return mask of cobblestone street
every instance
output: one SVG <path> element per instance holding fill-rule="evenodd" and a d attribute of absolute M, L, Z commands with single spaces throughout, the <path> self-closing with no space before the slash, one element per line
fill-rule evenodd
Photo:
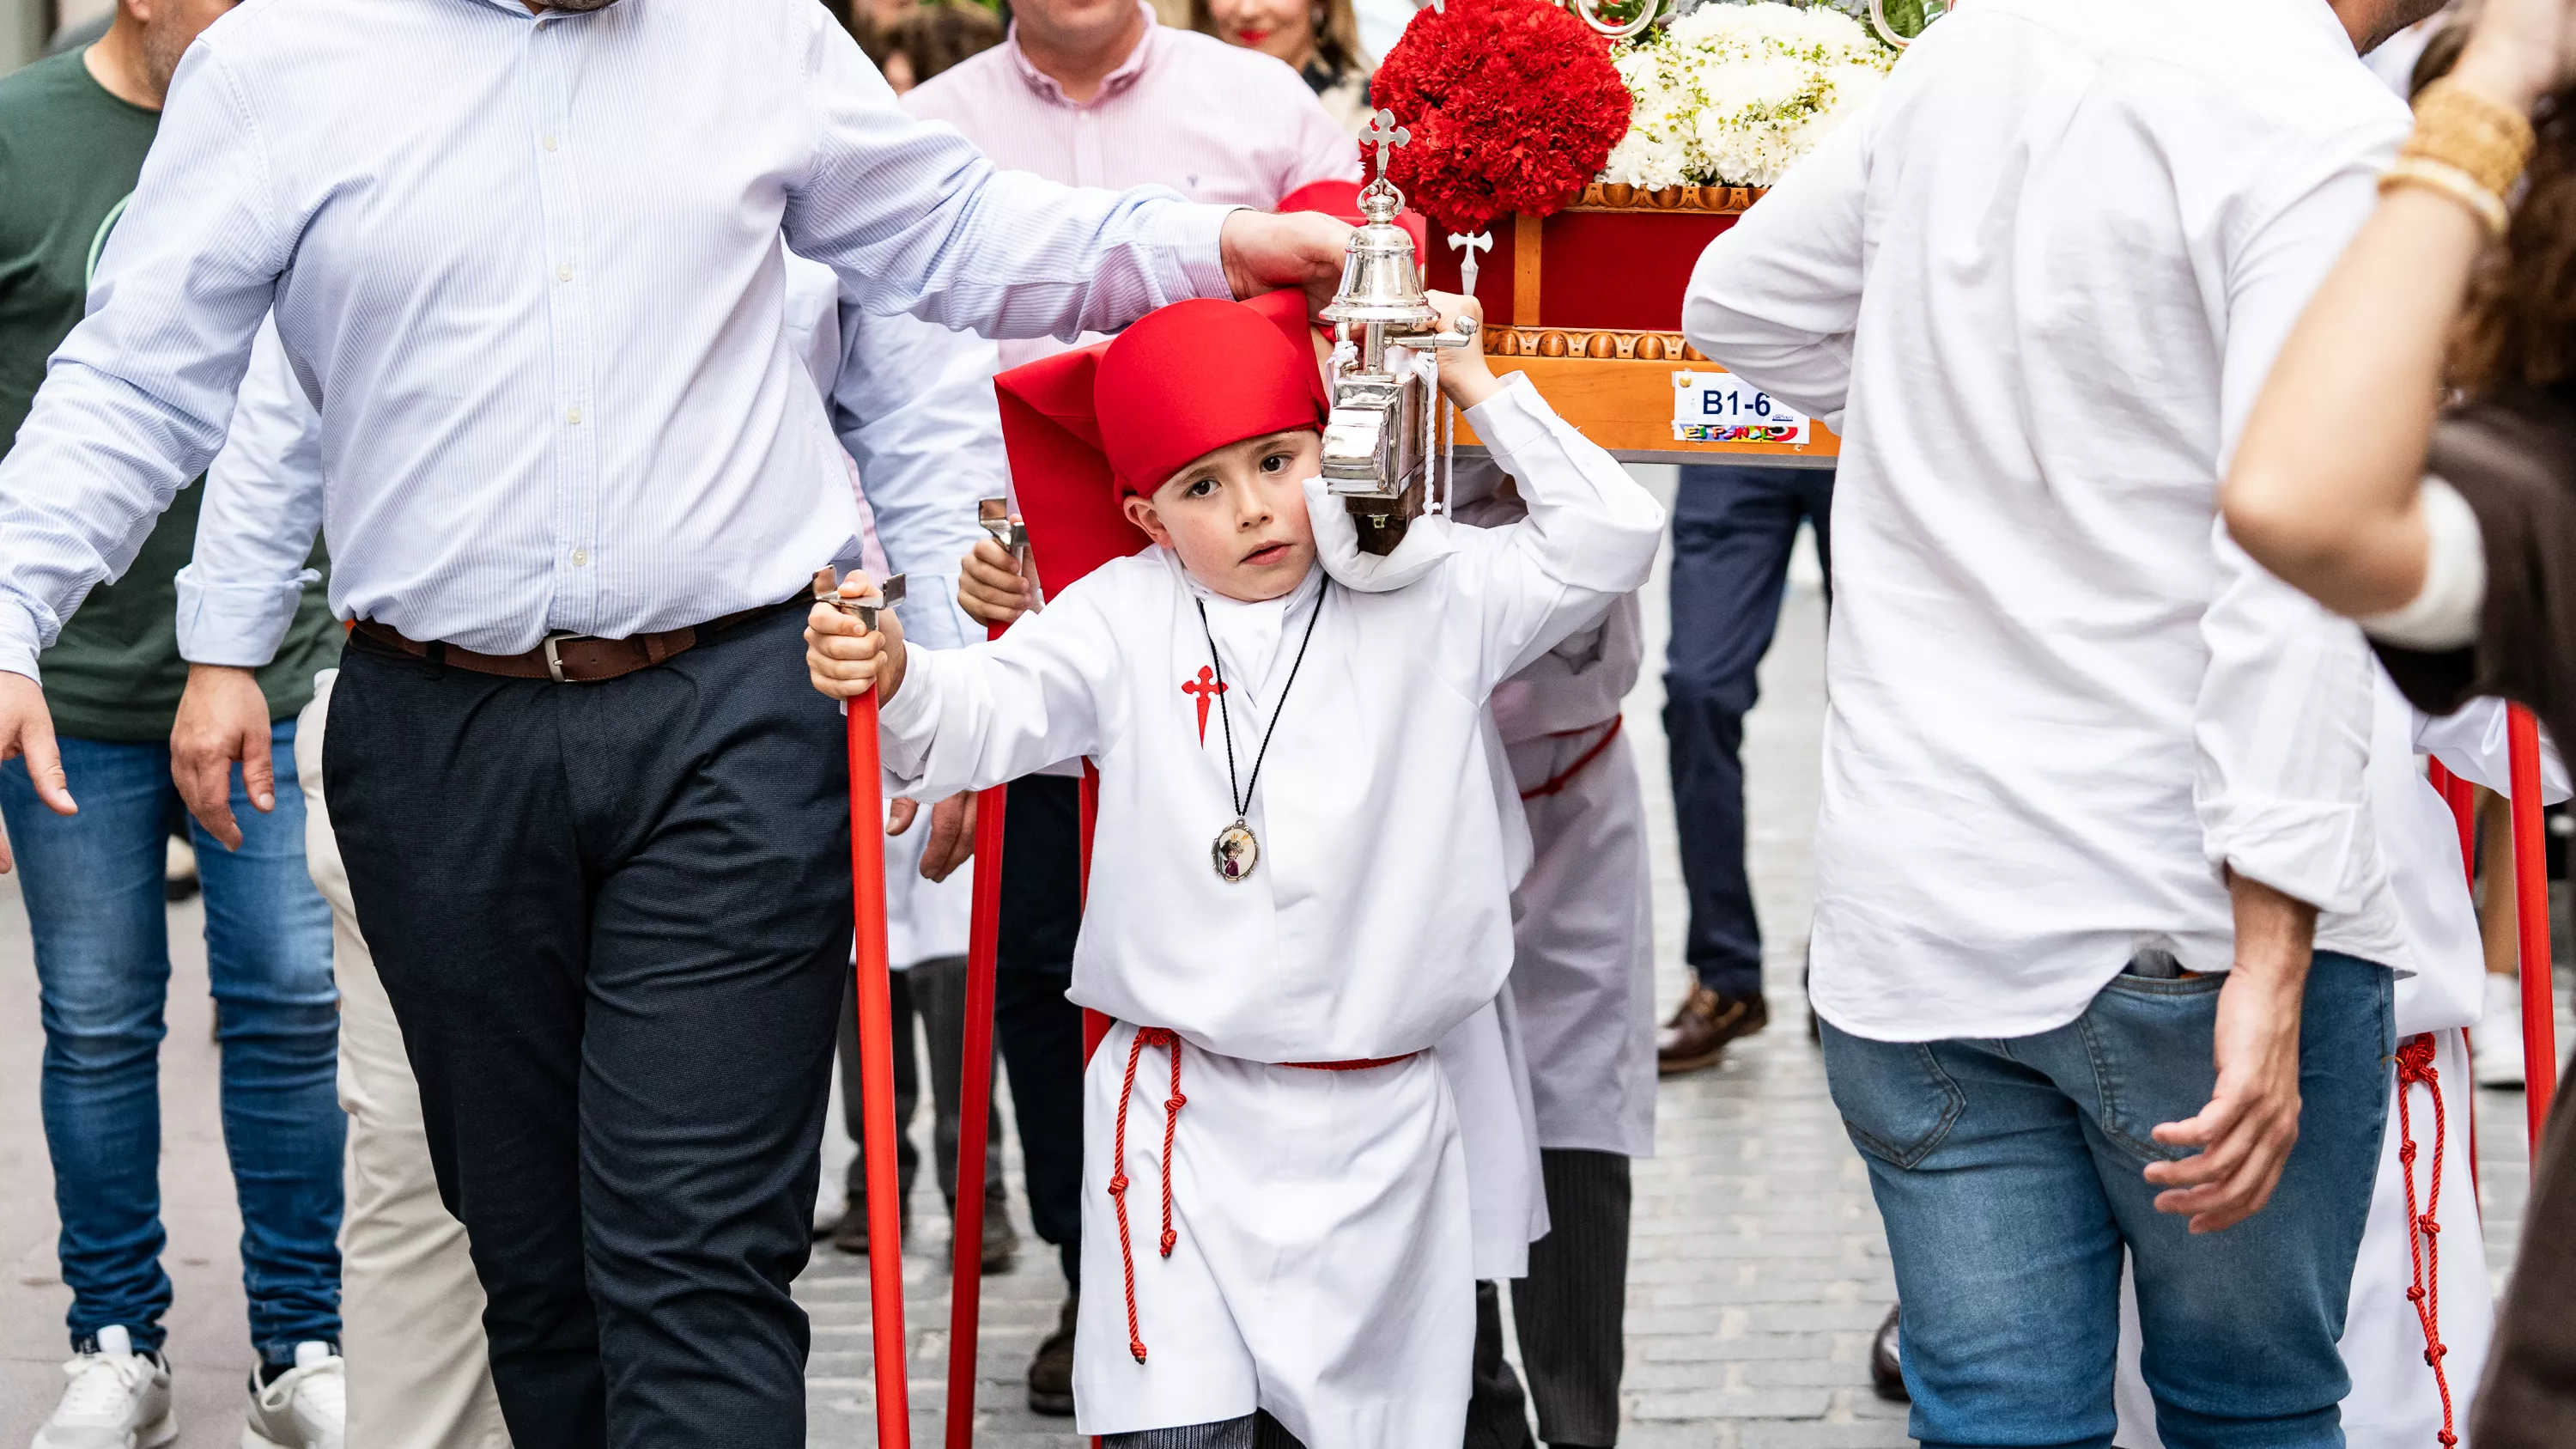
<path fill-rule="evenodd" d="M 1800 992 L 1822 700 L 1823 602 L 1810 565 L 1794 585 L 1746 735 L 1754 880 L 1767 934 L 1771 1027 L 1709 1071 L 1663 1084 L 1656 1159 L 1637 1165 L 1624 1444 L 1636 1449 L 1890 1449 L 1908 1444 L 1903 1406 L 1881 1403 L 1868 1388 L 1867 1345 L 1895 1292 L 1865 1173 L 1831 1110 Z M 170 1319 L 185 1449 L 216 1449 L 238 1442 L 242 1374 L 248 1369 L 236 1243 L 239 1231 L 217 1123 L 199 905 L 170 914 L 176 972 L 164 1058 L 165 1202 L 179 1306 Z M 40 1038 L 23 912 L 0 877 L 0 1250 L 0 1446 L 23 1444 L 59 1390 L 65 1291 L 53 1255 L 56 1224 L 36 1101 Z M 986 1282 L 976 1443 L 986 1449 L 1074 1449 L 1069 1423 L 1027 1413 L 1021 1376 L 1036 1342 L 1054 1323 L 1063 1287 L 1052 1252 L 1030 1236 L 1011 1165 L 1023 1250 L 1014 1270 Z M 812 1315 L 811 1443 L 836 1449 L 873 1444 L 866 1264 L 820 1245 L 797 1291 Z M 1649 668 L 1627 711 L 1655 829 L 1659 984 L 1664 1007 L 1680 994 L 1682 908 L 1658 718 L 1664 609 L 1659 578 L 1646 604 Z M 948 1316 L 945 1216 L 925 1172 L 906 1271 L 916 1445 L 940 1443 Z M 2524 1197 L 2521 1095 L 2480 1093 L 2486 1236 L 2500 1275 Z M 825 1180 L 837 1182 L 848 1150 L 836 1120 Z M 1668 494 L 1670 469 L 1645 472 Z"/>

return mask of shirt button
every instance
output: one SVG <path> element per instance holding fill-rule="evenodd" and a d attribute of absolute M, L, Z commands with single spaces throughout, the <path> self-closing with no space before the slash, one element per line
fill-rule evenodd
<path fill-rule="evenodd" d="M 566 421 L 569 425 L 579 425 L 583 419 L 582 410 L 576 406 L 567 410 Z"/>
<path fill-rule="evenodd" d="M 562 265 L 557 268 L 556 274 L 560 282 L 568 282 L 572 280 L 574 273 L 573 268 L 568 265 Z"/>
<path fill-rule="evenodd" d="M 571 561 L 574 566 L 579 567 L 586 566 L 590 559 L 587 549 L 576 548 L 571 555 Z"/>
<path fill-rule="evenodd" d="M 552 152 L 558 150 L 558 138 L 552 134 L 548 134 L 543 139 L 543 145 L 545 150 Z"/>

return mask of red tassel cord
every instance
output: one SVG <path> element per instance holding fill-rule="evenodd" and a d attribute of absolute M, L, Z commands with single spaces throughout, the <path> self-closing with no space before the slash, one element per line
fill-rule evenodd
<path fill-rule="evenodd" d="M 1125 1069 L 1114 1134 L 1114 1165 L 1108 1191 L 1113 1200 L 1118 1227 L 1131 1355 L 1141 1365 L 1149 1355 L 1141 1339 L 1126 1199 L 1129 1182 L 1126 1172 L 1126 1125 L 1141 1053 L 1149 1046 L 1165 1049 L 1171 1067 L 1162 1158 L 1160 1162 L 1162 1222 L 1160 1254 L 1168 1259 L 1176 1243 L 1171 1177 L 1172 1153 L 1178 1115 L 1186 1100 L 1180 1090 L 1180 1040 L 1176 1032 L 1165 1028 L 1139 1028 L 1134 1036 Z"/>
<path fill-rule="evenodd" d="M 2407 1297 L 2415 1307 L 2426 1343 L 2425 1361 L 2431 1367 L 2442 1404 L 2442 1427 L 2437 1438 L 2443 1449 L 2454 1449 L 2458 1442 L 2452 1398 L 2444 1362 L 2448 1348 L 2441 1342 L 2439 1324 L 2439 1207 L 2447 1129 L 2446 1112 L 2435 1062 L 2436 1038 L 2429 1034 L 2418 1034 L 2401 1043 L 2396 1054 L 2401 1171 L 2404 1183 L 2412 1278 Z M 2410 1103 L 2414 1086 L 2429 1088 L 2435 1133 L 2430 1182 L 2419 1213 L 2415 1171 L 2418 1149 L 2412 1128 Z"/>

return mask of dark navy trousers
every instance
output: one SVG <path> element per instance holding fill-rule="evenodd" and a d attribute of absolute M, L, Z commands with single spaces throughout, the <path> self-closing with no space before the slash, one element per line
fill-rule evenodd
<path fill-rule="evenodd" d="M 428 1145 L 444 1203 L 465 1226 L 484 1289 L 493 1381 L 514 1442 L 536 1449 L 803 1449 L 809 1330 L 789 1287 L 807 1261 L 837 1021 L 852 968 L 846 724 L 804 672 L 801 605 L 732 625 L 661 665 L 598 684 L 496 678 L 398 654 L 360 634 L 351 641 L 332 700 L 323 771 L 356 907 L 419 1080 Z"/>
<path fill-rule="evenodd" d="M 1740 757 L 1744 717 L 1757 701 L 1757 669 L 1774 636 L 1792 547 L 1801 524 L 1815 528 L 1819 556 L 1829 560 L 1829 514 L 1834 473 L 1823 469 L 1697 465 L 1682 467 L 1673 515 L 1674 549 L 1670 586 L 1671 624 L 1663 715 L 1689 913 L 1684 957 L 1700 983 L 1733 995 L 1761 990 L 1761 937 L 1746 872 L 1744 781 Z"/>

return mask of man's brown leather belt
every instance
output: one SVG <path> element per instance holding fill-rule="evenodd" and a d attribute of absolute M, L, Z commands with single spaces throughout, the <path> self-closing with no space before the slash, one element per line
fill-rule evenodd
<path fill-rule="evenodd" d="M 567 683 L 602 682 L 656 666 L 736 624 L 810 602 L 801 596 L 780 603 L 739 611 L 693 626 L 617 639 L 567 634 L 551 635 L 533 650 L 506 656 L 481 653 L 450 644 L 433 644 L 412 640 L 391 627 L 369 619 L 355 621 L 354 632 L 413 657 L 430 659 L 464 670 L 491 675 Z"/>

